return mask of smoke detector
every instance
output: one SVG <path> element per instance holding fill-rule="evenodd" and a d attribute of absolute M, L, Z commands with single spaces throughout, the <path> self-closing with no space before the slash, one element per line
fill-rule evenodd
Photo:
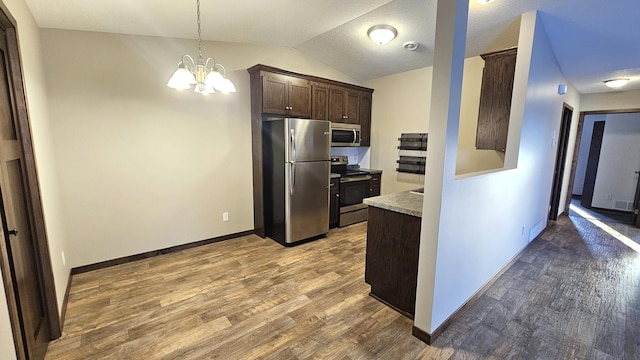
<path fill-rule="evenodd" d="M 409 51 L 413 51 L 417 49 L 419 46 L 419 44 L 417 42 L 413 41 L 408 41 L 403 44 L 403 48 Z"/>

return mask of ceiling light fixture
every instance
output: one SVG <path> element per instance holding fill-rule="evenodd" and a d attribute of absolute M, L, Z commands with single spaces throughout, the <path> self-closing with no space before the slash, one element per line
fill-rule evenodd
<path fill-rule="evenodd" d="M 220 64 L 215 62 L 215 59 L 209 57 L 205 61 L 202 54 L 201 41 L 200 0 L 197 0 L 197 17 L 198 39 L 198 58 L 196 62 L 190 55 L 183 55 L 181 60 L 178 64 L 178 68 L 174 73 L 167 83 L 168 87 L 180 90 L 190 89 L 191 85 L 195 85 L 194 91 L 205 95 L 219 91 L 226 93 L 232 92 L 236 92 L 235 86 L 226 76 L 226 69 Z"/>
<path fill-rule="evenodd" d="M 612 79 L 604 81 L 604 83 L 607 87 L 612 88 L 620 88 L 624 86 L 630 80 L 627 78 L 622 78 L 618 79 Z"/>
<path fill-rule="evenodd" d="M 388 43 L 392 40 L 397 36 L 397 30 L 389 25 L 375 25 L 369 29 L 367 33 L 371 40 L 378 45 L 384 45 Z"/>
<path fill-rule="evenodd" d="M 484 5 L 492 2 L 495 0 L 477 0 L 478 3 Z"/>

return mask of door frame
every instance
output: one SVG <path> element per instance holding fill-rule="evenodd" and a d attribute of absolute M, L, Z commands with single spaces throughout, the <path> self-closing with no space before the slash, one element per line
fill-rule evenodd
<path fill-rule="evenodd" d="M 550 200 L 548 219 L 554 221 L 558 218 L 560 211 L 559 207 L 560 203 L 563 180 L 565 173 L 566 156 L 570 139 L 571 127 L 574 108 L 566 103 L 563 103 L 563 106 L 561 115 L 560 128 L 556 139 L 557 143 L 556 158 L 554 166 L 554 174 L 552 182 L 552 190 Z M 564 115 L 568 112 L 568 118 Z"/>
<path fill-rule="evenodd" d="M 585 111 L 580 112 L 577 132 L 573 155 L 571 170 L 567 195 L 566 203 L 565 212 L 568 213 L 572 195 L 574 184 L 578 158 L 580 147 L 580 140 L 582 135 L 584 120 L 586 115 L 611 114 L 634 113 L 640 113 L 640 108 L 634 108 L 630 109 L 617 109 L 607 110 Z"/>
<path fill-rule="evenodd" d="M 0 26 L 6 33 L 8 66 L 7 79 L 12 89 L 15 100 L 16 110 L 14 115 L 16 119 L 18 136 L 21 141 L 25 167 L 24 171 L 27 200 L 26 210 L 31 220 L 32 233 L 34 238 L 35 251 L 40 262 L 37 266 L 41 277 L 45 311 L 45 315 L 48 320 L 51 340 L 60 337 L 61 333 L 60 318 L 57 305 L 57 300 L 46 231 L 35 159 L 28 111 L 23 80 L 22 67 L 16 29 L 16 21 L 2 1 L 0 0 Z M 3 232 L 0 232 L 0 271 L 2 275 L 16 352 L 19 359 L 26 358 L 26 351 L 24 342 L 17 296 L 17 288 L 12 276 L 10 258 Z"/>

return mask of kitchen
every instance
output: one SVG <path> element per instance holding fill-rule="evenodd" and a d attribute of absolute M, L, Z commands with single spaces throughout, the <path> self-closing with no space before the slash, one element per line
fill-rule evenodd
<path fill-rule="evenodd" d="M 164 89 L 165 75 L 174 70 L 177 54 L 193 52 L 196 41 L 145 36 L 40 28 L 29 17 L 20 17 L 25 30 L 21 31 L 29 96 L 37 152 L 40 159 L 50 157 L 52 165 L 40 169 L 51 250 L 59 302 L 63 300 L 70 269 L 195 241 L 246 232 L 254 228 L 250 132 L 250 76 L 245 70 L 259 63 L 352 84 L 359 82 L 341 72 L 290 47 L 228 44 L 207 41 L 203 45 L 204 52 L 218 55 L 236 84 L 243 84 L 234 96 L 209 97 L 204 101 L 184 93 L 169 93 Z M 359 84 L 374 89 L 371 147 L 380 151 L 355 150 L 348 155 L 366 168 L 373 164 L 382 170 L 383 194 L 422 187 L 424 177 L 417 176 L 394 182 L 397 138 L 403 132 L 432 132 L 427 123 L 430 105 L 432 70 L 425 68 L 381 78 Z M 517 216 L 521 221 L 496 235 L 505 238 L 521 231 L 520 227 L 532 228 L 540 219 L 526 212 Z M 462 199 L 448 193 L 453 204 L 477 204 L 464 211 L 467 217 L 477 216 L 481 203 L 496 202 L 495 197 Z M 517 182 L 496 174 L 488 176 L 506 188 Z M 494 189 L 491 184 L 476 179 L 468 181 Z M 471 289 L 479 281 L 479 277 L 464 285 Z M 499 229 L 500 224 L 492 218 L 487 221 Z M 544 193 L 540 186 L 530 193 Z M 507 208 L 511 201 L 500 196 Z M 506 217 L 504 209 L 495 217 Z M 223 220 L 222 213 L 228 213 L 228 221 Z M 454 293 L 457 300 L 466 294 Z M 490 243 L 483 236 L 481 243 Z"/>

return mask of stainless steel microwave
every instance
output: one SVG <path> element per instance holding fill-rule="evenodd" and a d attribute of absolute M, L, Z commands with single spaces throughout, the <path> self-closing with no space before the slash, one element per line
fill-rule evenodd
<path fill-rule="evenodd" d="M 361 128 L 359 124 L 333 123 L 332 121 L 331 126 L 331 146 L 360 146 L 361 136 Z"/>

